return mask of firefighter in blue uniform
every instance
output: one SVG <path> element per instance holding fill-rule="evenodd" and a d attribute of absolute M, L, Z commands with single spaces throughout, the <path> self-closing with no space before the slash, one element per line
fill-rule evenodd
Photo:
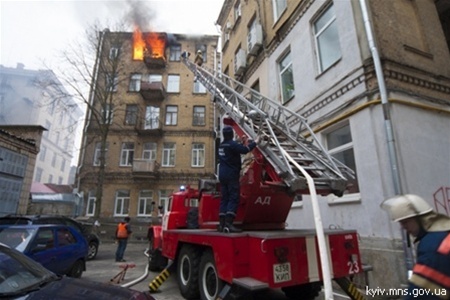
<path fill-rule="evenodd" d="M 450 217 L 436 213 L 426 201 L 420 197 L 415 195 L 408 194 L 391 198 L 383 202 L 381 207 L 386 210 L 394 221 L 398 221 L 407 232 L 414 237 L 417 244 L 417 260 L 413 268 L 413 273 L 409 279 L 408 292 L 404 299 L 450 299 Z"/>
<path fill-rule="evenodd" d="M 241 230 L 233 225 L 233 223 L 238 208 L 240 193 L 240 183 L 239 183 L 241 167 L 241 155 L 246 154 L 253 150 L 256 147 L 259 137 L 254 141 L 244 145 L 233 140 L 234 134 L 233 128 L 230 126 L 225 126 L 222 131 L 224 138 L 218 149 L 219 163 L 219 179 L 221 186 L 221 196 L 219 218 L 219 224 L 218 231 L 222 232 L 240 232 Z"/>

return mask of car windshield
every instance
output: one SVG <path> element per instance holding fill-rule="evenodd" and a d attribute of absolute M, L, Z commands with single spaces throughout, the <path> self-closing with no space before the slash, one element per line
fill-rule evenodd
<path fill-rule="evenodd" d="M 37 228 L 11 228 L 5 227 L 7 228 L 0 228 L 0 242 L 9 246 L 21 252 L 25 252 L 24 251 L 37 231 Z"/>
<path fill-rule="evenodd" d="M 58 279 L 56 275 L 42 267 L 41 265 L 17 251 L 6 247 L 0 244 L 0 298 L 9 296 L 22 294 L 23 292 L 43 286 L 44 284 Z"/>

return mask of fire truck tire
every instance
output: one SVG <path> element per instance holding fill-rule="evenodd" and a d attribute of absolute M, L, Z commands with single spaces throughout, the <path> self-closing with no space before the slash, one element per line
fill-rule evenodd
<path fill-rule="evenodd" d="M 148 266 L 149 271 L 155 272 L 160 271 L 162 266 L 161 265 L 160 263 L 163 258 L 162 255 L 161 251 L 157 249 L 153 249 L 155 250 L 149 250 L 148 255 L 149 253 Z"/>
<path fill-rule="evenodd" d="M 318 296 L 321 289 L 321 284 L 319 283 L 307 283 L 309 284 L 305 284 L 287 287 L 283 287 L 282 290 L 287 298 L 294 300 L 312 300 L 316 298 Z"/>
<path fill-rule="evenodd" d="M 201 255 L 201 250 L 195 246 L 189 245 L 183 245 L 181 249 L 177 258 L 177 281 L 179 288 L 181 294 L 185 299 L 190 300 L 198 299 L 200 295 L 198 286 L 199 280 L 199 267 Z"/>
<path fill-rule="evenodd" d="M 203 254 L 201 258 L 200 265 L 200 292 L 201 300 L 213 300 L 218 299 L 219 294 L 224 286 L 224 281 L 219 278 L 215 262 L 213 252 L 210 250 L 206 250 Z"/>

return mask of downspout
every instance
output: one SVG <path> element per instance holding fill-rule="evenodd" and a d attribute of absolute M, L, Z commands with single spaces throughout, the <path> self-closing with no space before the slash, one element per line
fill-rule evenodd
<path fill-rule="evenodd" d="M 89 98 L 89 105 L 93 105 L 95 96 L 95 91 L 98 77 L 99 69 L 99 64 L 101 52 L 103 45 L 104 36 L 108 29 L 103 30 L 105 31 L 100 31 L 99 41 L 97 46 L 97 50 L 93 73 Z M 77 169 L 77 192 L 80 193 L 80 171 L 83 165 L 85 154 L 85 147 L 87 139 L 86 134 L 90 123 L 92 111 L 88 105 L 86 115 L 86 121 L 85 126 L 83 130 L 83 141 L 81 145 L 81 150 L 79 158 L 79 163 Z"/>
<path fill-rule="evenodd" d="M 386 138 L 393 182 L 394 191 L 395 195 L 399 195 L 403 193 L 398 166 L 397 155 L 395 144 L 394 135 L 392 126 L 387 92 L 380 58 L 374 38 L 371 23 L 369 18 L 368 9 L 366 4 L 366 0 L 359 0 L 361 8 L 365 29 L 369 45 L 372 55 L 374 63 L 376 75 L 379 87 L 386 134 Z M 413 265 L 413 256 L 411 244 L 407 233 L 402 228 L 401 232 L 405 263 L 408 271 L 408 278 L 412 271 Z"/>

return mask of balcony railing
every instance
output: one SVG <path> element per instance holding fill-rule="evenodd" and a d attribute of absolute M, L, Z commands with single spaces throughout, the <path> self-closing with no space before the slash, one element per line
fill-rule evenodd
<path fill-rule="evenodd" d="M 159 168 L 159 164 L 156 160 L 140 159 L 134 159 L 133 161 L 133 165 L 132 167 L 133 173 L 139 173 L 152 175 L 150 174 L 157 172 Z"/>
<path fill-rule="evenodd" d="M 159 102 L 164 100 L 166 96 L 166 91 L 164 86 L 162 82 L 147 82 L 141 81 L 140 93 L 145 100 L 150 101 L 157 101 Z"/>

